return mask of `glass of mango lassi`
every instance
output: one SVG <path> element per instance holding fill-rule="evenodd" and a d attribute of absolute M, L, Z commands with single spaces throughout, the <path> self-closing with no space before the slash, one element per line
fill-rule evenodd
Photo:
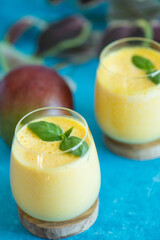
<path fill-rule="evenodd" d="M 129 158 L 145 160 L 160 156 L 160 147 L 159 143 L 160 135 L 160 68 L 160 45 L 152 40 L 141 38 L 128 38 L 113 42 L 103 50 L 100 57 L 100 61 L 97 72 L 97 77 L 95 89 L 95 111 L 97 120 L 105 136 L 105 140 L 108 148 L 118 154 Z"/>
<path fill-rule="evenodd" d="M 75 218 L 81 215 L 91 208 L 98 198 L 100 186 L 100 171 L 98 158 L 96 148 L 91 133 L 85 120 L 81 115 L 69 109 L 61 108 L 42 108 L 34 111 L 25 116 L 17 125 L 12 146 L 10 174 L 11 182 L 11 187 L 14 198 L 19 208 L 27 214 L 32 217 L 39 220 L 52 222 L 67 221 Z"/>

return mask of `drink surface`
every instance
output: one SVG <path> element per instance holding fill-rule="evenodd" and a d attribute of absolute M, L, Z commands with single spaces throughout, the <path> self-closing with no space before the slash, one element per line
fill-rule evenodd
<path fill-rule="evenodd" d="M 95 146 L 90 132 L 89 131 L 85 140 L 89 144 L 89 149 L 85 155 L 81 157 L 78 157 L 69 153 L 65 153 L 59 149 L 60 141 L 48 142 L 43 141 L 40 139 L 25 126 L 21 128 L 17 134 L 17 138 L 20 143 L 20 145 L 15 139 L 13 144 L 11 162 L 11 186 L 14 197 L 17 203 L 21 209 L 30 215 L 36 218 L 47 221 L 57 221 L 68 220 L 77 216 L 88 210 L 88 208 L 92 206 L 98 196 L 100 185 L 100 172 L 98 158 Z M 64 132 L 71 127 L 74 127 L 71 135 L 81 138 L 85 137 L 86 131 L 85 126 L 77 120 L 73 118 L 60 116 L 61 117 L 46 117 L 42 119 L 35 120 L 37 121 L 41 120 L 54 123 L 61 127 Z"/>
<path fill-rule="evenodd" d="M 17 137 L 19 141 L 24 147 L 28 149 L 39 154 L 45 154 L 48 156 L 43 158 L 43 167 L 55 167 L 62 166 L 64 165 L 75 161 L 78 160 L 78 157 L 72 154 L 68 154 L 62 155 L 65 153 L 59 149 L 59 144 L 60 146 L 61 141 L 44 141 L 39 138 L 26 127 L 28 126 L 25 126 L 18 132 Z M 37 120 L 40 121 L 44 121 L 56 124 L 56 125 L 60 126 L 63 131 L 64 132 L 68 130 L 69 128 L 73 127 L 73 131 L 72 131 L 71 135 L 78 137 L 82 139 L 85 137 L 86 131 L 85 127 L 79 122 L 74 120 L 73 118 L 65 117 L 47 117 Z M 29 152 L 24 151 L 18 146 L 16 147 L 19 147 L 18 152 L 19 155 L 21 151 L 23 162 L 26 158 L 26 163 L 32 165 L 36 166 L 37 164 L 37 158 L 35 162 L 33 159 L 25 155 L 31 154 L 29 150 Z M 85 140 L 88 144 L 89 146 L 90 144 L 90 140 L 88 135 Z M 54 157 L 52 156 L 54 153 Z"/>
<path fill-rule="evenodd" d="M 102 59 L 97 72 L 97 76 L 95 98 L 96 117 L 104 133 L 110 137 L 116 140 L 127 143 L 143 143 L 152 141 L 158 139 L 160 135 L 160 127 L 159 123 L 160 119 L 160 101 L 160 86 L 153 83 L 148 77 L 144 71 L 136 67 L 132 62 L 132 56 L 137 55 L 149 59 L 158 71 L 160 68 L 160 54 L 158 51 L 145 47 L 125 47 L 109 53 Z"/>
<path fill-rule="evenodd" d="M 148 77 L 145 77 L 146 73 L 141 69 L 137 68 L 132 62 L 132 56 L 137 55 L 144 57 L 150 60 L 153 64 L 157 70 L 160 69 L 160 54 L 159 52 L 149 48 L 139 47 L 125 47 L 121 49 L 110 53 L 102 60 L 103 67 L 100 66 L 99 70 L 99 80 L 103 86 L 103 87 L 108 88 L 112 88 L 112 91 L 119 93 L 130 95 L 133 94 L 139 94 L 144 91 L 142 90 L 151 90 L 151 88 L 153 88 L 158 87 L 151 81 L 150 81 Z M 108 73 L 106 76 L 106 71 L 108 71 Z"/>

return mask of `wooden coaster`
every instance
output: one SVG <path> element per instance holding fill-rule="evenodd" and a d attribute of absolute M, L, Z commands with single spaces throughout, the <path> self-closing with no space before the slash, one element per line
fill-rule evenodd
<path fill-rule="evenodd" d="M 17 206 L 21 223 L 28 231 L 37 236 L 42 238 L 51 239 L 60 239 L 76 235 L 88 229 L 93 225 L 96 220 L 98 215 L 99 205 L 99 200 L 97 199 L 90 209 L 89 208 L 86 212 L 75 218 L 67 221 L 53 222 L 39 220 L 34 218 L 30 216 L 24 212 Z"/>
<path fill-rule="evenodd" d="M 107 136 L 104 136 L 105 144 L 107 145 L 108 149 L 117 154 L 118 155 L 123 156 L 123 157 L 135 160 L 149 160 L 154 159 L 160 157 L 160 140 L 157 140 L 150 143 L 142 144 L 129 144 L 121 143 L 112 139 Z"/>

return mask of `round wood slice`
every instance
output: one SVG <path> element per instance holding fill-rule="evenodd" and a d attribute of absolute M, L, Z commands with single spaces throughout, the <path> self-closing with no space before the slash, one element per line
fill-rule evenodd
<path fill-rule="evenodd" d="M 142 144 L 129 144 L 121 143 L 110 138 L 108 136 L 104 136 L 105 144 L 107 145 L 108 149 L 117 154 L 126 158 L 132 159 L 135 160 L 149 160 L 154 159 L 160 157 L 160 140 L 157 140 L 150 143 Z"/>
<path fill-rule="evenodd" d="M 20 220 L 22 224 L 28 231 L 37 236 L 42 238 L 51 239 L 60 239 L 76 235 L 88 229 L 93 225 L 96 220 L 98 215 L 99 205 L 99 200 L 97 199 L 90 209 L 89 208 L 86 212 L 75 218 L 67 221 L 53 222 L 39 220 L 32 217 L 27 214 L 18 207 L 18 209 Z"/>

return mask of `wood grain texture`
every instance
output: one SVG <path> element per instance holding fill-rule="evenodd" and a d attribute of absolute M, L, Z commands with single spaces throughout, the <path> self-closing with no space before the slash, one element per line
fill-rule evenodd
<path fill-rule="evenodd" d="M 89 208 L 86 212 L 75 218 L 67 221 L 53 222 L 39 220 L 34 218 L 30 216 L 24 212 L 17 206 L 21 223 L 28 231 L 37 236 L 42 238 L 51 239 L 60 239 L 76 235 L 88 229 L 93 225 L 96 220 L 98 215 L 99 205 L 99 200 L 97 199 L 90 209 Z"/>
<path fill-rule="evenodd" d="M 150 143 L 142 144 L 129 144 L 121 143 L 110 138 L 106 136 L 104 136 L 104 139 L 105 143 L 109 150 L 110 150 L 118 155 L 122 156 L 123 157 L 135 160 L 142 160 L 140 161 L 147 160 L 151 160 L 160 157 L 160 140 L 157 140 Z"/>

